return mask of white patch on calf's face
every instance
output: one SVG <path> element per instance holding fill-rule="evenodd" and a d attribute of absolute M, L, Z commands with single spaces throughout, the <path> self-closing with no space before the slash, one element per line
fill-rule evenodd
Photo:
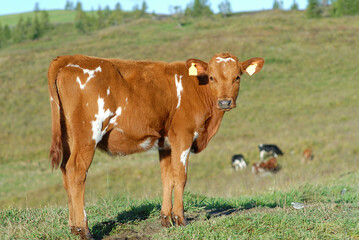
<path fill-rule="evenodd" d="M 182 80 L 182 75 L 179 76 L 179 80 L 178 81 L 177 74 L 175 74 L 175 81 L 177 93 L 178 103 L 176 107 L 176 109 L 180 107 L 181 99 L 181 92 L 183 91 Z"/>
<path fill-rule="evenodd" d="M 230 61 L 237 62 L 232 58 L 225 58 L 217 57 L 216 60 L 217 58 L 217 63 L 223 62 L 222 61 L 226 63 L 226 62 Z"/>
<path fill-rule="evenodd" d="M 92 123 L 92 126 L 93 135 L 92 139 L 95 140 L 96 144 L 97 145 L 102 139 L 105 134 L 108 127 L 108 124 L 102 131 L 103 123 L 107 118 L 108 118 L 114 115 L 110 110 L 111 109 L 107 109 L 105 112 L 104 105 L 104 99 L 103 99 L 100 97 L 99 96 L 97 103 L 98 101 L 98 112 L 99 113 L 95 114 L 95 120 L 90 122 Z"/>
<path fill-rule="evenodd" d="M 76 80 L 79 84 L 81 89 L 84 89 L 86 85 L 91 79 L 95 77 L 95 73 L 97 72 L 101 72 L 102 70 L 100 66 L 98 67 L 94 70 L 85 69 L 81 67 L 78 65 L 69 64 L 65 67 L 73 67 L 82 69 L 84 74 L 88 74 L 89 75 L 85 83 L 83 84 L 82 84 L 80 79 L 78 76 Z"/>
<path fill-rule="evenodd" d="M 186 149 L 188 150 L 183 151 L 181 155 L 180 160 L 185 168 L 185 173 L 187 173 L 187 170 L 186 163 L 190 150 L 190 148 Z"/>
<path fill-rule="evenodd" d="M 51 96 L 50 99 L 51 102 L 54 101 L 54 100 Z"/>

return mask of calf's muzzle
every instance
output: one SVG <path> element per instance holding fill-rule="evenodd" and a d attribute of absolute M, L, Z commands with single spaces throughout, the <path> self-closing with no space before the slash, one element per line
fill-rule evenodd
<path fill-rule="evenodd" d="M 231 109 L 232 103 L 232 99 L 225 98 L 223 99 L 219 99 L 217 100 L 217 104 L 218 108 L 223 110 L 227 110 Z"/>

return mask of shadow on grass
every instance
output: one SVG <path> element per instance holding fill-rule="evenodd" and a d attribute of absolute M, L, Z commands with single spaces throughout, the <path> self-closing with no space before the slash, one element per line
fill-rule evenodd
<path fill-rule="evenodd" d="M 228 216 L 233 214 L 258 207 L 262 207 L 273 208 L 280 207 L 284 204 L 276 201 L 268 201 L 268 199 L 258 199 L 248 198 L 241 201 L 221 199 L 222 198 L 210 198 L 194 194 L 185 193 L 184 199 L 185 205 L 185 215 L 190 223 L 192 222 L 224 216 Z M 110 235 L 114 230 L 122 225 L 136 225 L 139 221 L 143 221 L 159 214 L 161 207 L 160 203 L 155 203 L 147 202 L 140 205 L 134 206 L 129 210 L 120 212 L 115 218 L 98 223 L 92 227 L 91 231 L 95 239 L 102 239 L 106 236 Z M 134 233 L 135 235 L 139 235 L 139 233 Z M 124 235 L 118 238 L 122 238 Z"/>
<path fill-rule="evenodd" d="M 119 213 L 116 218 L 108 220 L 108 221 L 101 222 L 93 226 L 91 230 L 92 234 L 95 239 L 103 239 L 105 235 L 106 236 L 110 234 L 113 229 L 122 224 L 131 224 L 137 221 L 140 221 L 148 219 L 153 212 L 159 212 L 161 207 L 160 204 L 152 203 L 149 203 L 139 206 L 132 207 L 131 210 L 125 211 Z"/>
<path fill-rule="evenodd" d="M 278 207 L 282 207 L 285 205 L 283 196 L 280 201 L 267 198 L 244 198 L 240 201 L 226 199 L 216 198 L 208 198 L 198 195 L 187 193 L 186 196 L 187 197 L 186 201 L 188 205 L 187 220 L 191 222 L 195 221 L 201 218 L 203 219 L 203 214 L 205 219 L 209 219 L 224 216 L 228 216 L 237 213 L 257 208 L 259 207 L 272 209 Z"/>

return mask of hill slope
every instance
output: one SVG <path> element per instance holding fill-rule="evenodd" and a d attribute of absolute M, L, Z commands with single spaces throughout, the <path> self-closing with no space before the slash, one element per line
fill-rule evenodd
<path fill-rule="evenodd" d="M 49 18 L 51 23 L 60 23 L 73 22 L 75 18 L 76 13 L 75 11 L 55 10 L 50 10 L 52 11 L 47 11 L 49 14 Z M 32 20 L 36 12 L 27 12 L 25 13 L 14 14 L 8 15 L 1 15 L 0 18 L 0 23 L 3 25 L 15 26 L 18 22 L 21 15 L 25 20 L 29 16 Z"/>
<path fill-rule="evenodd" d="M 359 221 L 357 217 L 359 213 L 358 199 L 359 193 L 357 186 L 359 179 L 359 173 L 340 176 L 336 184 L 318 185 L 307 184 L 298 188 L 293 189 L 288 192 L 272 191 L 265 194 L 226 199 L 220 198 L 210 198 L 198 195 L 185 194 L 185 212 L 190 224 L 186 227 L 165 229 L 160 226 L 160 199 L 155 199 L 138 201 L 129 199 L 123 196 L 109 196 L 87 207 L 90 230 L 96 239 L 236 239 L 357 239 L 359 235 Z M 70 232 L 67 226 L 67 209 L 62 207 L 47 207 L 39 209 L 8 209 L 0 212 L 0 230 L 4 239 L 76 239 Z M 293 201 L 304 201 L 308 204 L 302 209 L 293 209 L 289 203 Z M 342 193 L 345 187 L 346 192 Z"/>
<path fill-rule="evenodd" d="M 191 155 L 189 163 L 189 178 L 186 190 L 194 194 L 200 194 L 211 197 L 235 197 L 265 194 L 269 191 L 286 191 L 306 183 L 323 184 L 334 181 L 343 173 L 358 170 L 358 93 L 359 85 L 358 52 L 359 22 L 357 17 L 307 20 L 302 12 L 268 12 L 233 17 L 225 19 L 218 18 L 189 20 L 179 29 L 177 22 L 170 19 L 162 21 L 140 20 L 85 35 L 60 30 L 67 29 L 65 25 L 40 40 L 26 42 L 0 50 L 0 203 L 0 207 L 36 207 L 55 204 L 63 206 L 67 203 L 59 170 L 52 172 L 48 160 L 48 150 L 50 142 L 50 110 L 46 76 L 49 63 L 58 55 L 73 54 L 84 54 L 103 57 L 173 61 L 197 58 L 207 61 L 217 52 L 231 52 L 243 60 L 253 57 L 263 57 L 266 61 L 263 71 L 251 79 L 244 78 L 236 109 L 226 114 L 219 131 L 204 152 L 198 155 Z M 98 151 L 89 172 L 86 196 L 88 203 L 95 203 L 104 196 L 115 194 L 125 195 L 131 198 L 155 198 L 161 195 L 160 173 L 157 153 L 149 152 L 114 159 Z M 249 168 L 241 172 L 233 172 L 230 168 L 230 159 L 233 154 L 243 153 L 251 164 L 258 160 L 258 143 L 277 143 L 286 154 L 280 160 L 281 169 L 277 174 L 266 177 L 253 176 Z M 314 161 L 306 166 L 300 163 L 302 149 L 312 146 L 315 156 Z"/>

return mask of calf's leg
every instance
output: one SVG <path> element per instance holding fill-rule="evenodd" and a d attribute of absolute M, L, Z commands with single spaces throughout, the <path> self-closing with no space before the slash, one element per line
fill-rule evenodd
<path fill-rule="evenodd" d="M 88 228 L 88 223 L 84 205 L 85 205 L 84 195 L 85 193 L 85 184 L 87 172 L 92 160 L 94 153 L 94 147 L 85 147 L 77 150 L 72 151 L 69 159 L 66 164 L 64 168 L 65 173 L 65 177 L 66 186 L 69 198 L 70 223 L 71 232 L 77 235 L 80 235 L 82 239 L 93 239 Z"/>
<path fill-rule="evenodd" d="M 68 199 L 69 213 L 69 225 L 71 229 L 74 229 L 75 226 L 74 213 L 72 205 L 71 194 L 70 196 L 68 178 L 66 172 L 66 164 L 70 156 L 70 153 L 68 148 L 66 147 L 64 147 L 63 152 L 63 160 L 60 168 L 62 172 L 63 182 L 64 187 L 67 194 Z"/>
<path fill-rule="evenodd" d="M 74 213 L 72 204 L 72 200 L 69 189 L 68 179 L 65 168 L 61 167 L 62 174 L 63 178 L 63 184 L 67 194 L 68 199 L 69 213 L 69 225 L 71 229 L 74 229 L 75 227 Z"/>
<path fill-rule="evenodd" d="M 163 200 L 161 210 L 161 222 L 162 226 L 167 227 L 173 226 L 171 213 L 172 209 L 172 193 L 174 184 L 172 175 L 171 156 L 171 150 L 159 150 L 160 161 L 161 171 L 161 177 L 163 188 Z"/>
<path fill-rule="evenodd" d="M 187 225 L 187 221 L 184 216 L 183 197 L 185 185 L 186 185 L 187 177 L 188 158 L 190 149 L 190 144 L 188 148 L 180 147 L 172 149 L 172 158 L 171 165 L 173 170 L 174 190 L 175 195 L 174 198 L 173 212 L 172 217 L 174 222 L 176 226 L 183 226 Z"/>

